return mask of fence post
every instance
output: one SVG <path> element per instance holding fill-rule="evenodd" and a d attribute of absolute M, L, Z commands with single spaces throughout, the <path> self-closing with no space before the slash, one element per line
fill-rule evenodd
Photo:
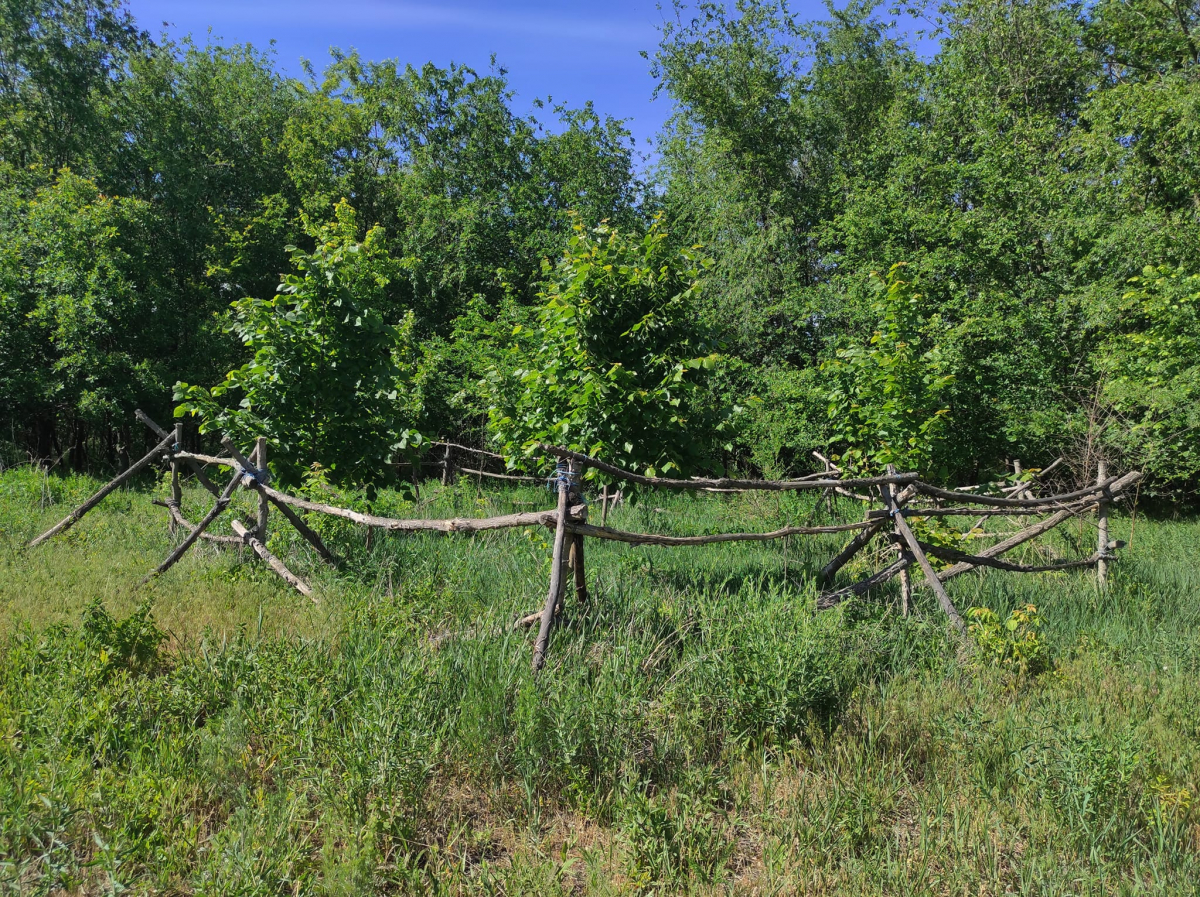
<path fill-rule="evenodd" d="M 577 605 L 582 606 L 588 602 L 588 596 L 585 571 L 584 546 L 584 535 L 576 533 L 573 537 L 569 558 L 569 565 L 573 571 Z"/>
<path fill-rule="evenodd" d="M 448 443 L 445 447 L 442 468 L 442 485 L 446 487 L 452 480 L 452 451 L 451 447 Z M 482 468 L 483 464 L 482 459 L 478 464 Z"/>
<path fill-rule="evenodd" d="M 177 510 L 181 510 L 182 495 L 179 471 L 179 462 L 175 454 L 182 449 L 183 437 L 183 423 L 180 421 L 175 423 L 174 432 L 174 445 L 171 451 L 171 500 Z M 169 530 L 173 536 L 176 532 L 178 527 L 174 515 L 170 515 Z"/>
<path fill-rule="evenodd" d="M 1102 492 L 1098 505 L 1097 538 L 1097 559 L 1096 566 L 1098 587 L 1102 589 L 1107 587 L 1109 538 L 1108 504 Z M 1104 460 L 1098 461 L 1097 485 L 1103 483 L 1107 478 L 1107 466 Z"/>
<path fill-rule="evenodd" d="M 572 484 L 568 472 L 560 462 L 556 478 L 558 493 L 555 536 L 552 554 L 550 587 L 541 617 L 539 633 L 535 645 L 533 660 L 533 669 L 535 673 L 541 670 L 544 662 L 556 606 L 561 600 L 563 589 L 564 552 L 569 501 Z"/>
<path fill-rule="evenodd" d="M 901 591 L 901 602 L 902 616 L 909 617 L 912 595 L 912 580 L 910 570 L 906 567 L 899 572 Z M 889 483 L 883 487 L 885 494 L 885 504 L 889 509 L 895 506 L 896 493 L 894 485 Z M 898 533 L 892 532 L 892 540 L 901 556 L 906 558 L 911 557 Z M 896 472 L 895 464 L 887 464 L 886 471 L 889 476 L 894 476 Z M 826 462 L 828 468 L 830 464 Z"/>
<path fill-rule="evenodd" d="M 266 545 L 268 537 L 269 500 L 264 493 L 258 492 L 258 508 L 256 534 L 259 541 Z M 267 441 L 265 437 L 259 436 L 256 441 L 255 467 L 265 475 L 267 470 Z"/>
<path fill-rule="evenodd" d="M 900 571 L 902 616 L 908 617 L 910 613 L 912 590 L 912 583 L 910 570 L 906 568 Z"/>
<path fill-rule="evenodd" d="M 577 606 L 584 606 L 588 601 L 588 597 L 585 570 L 584 545 L 585 537 L 579 533 L 573 533 L 569 551 L 568 565 L 573 572 Z M 572 491 L 570 497 L 571 504 L 583 501 L 582 490 L 579 484 L 579 467 L 573 460 L 569 465 L 572 483 Z"/>

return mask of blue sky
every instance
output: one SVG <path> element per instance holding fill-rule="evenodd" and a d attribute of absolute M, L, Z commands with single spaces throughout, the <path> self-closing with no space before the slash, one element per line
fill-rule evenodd
<path fill-rule="evenodd" d="M 517 113 L 530 112 L 535 97 L 578 106 L 591 99 L 600 113 L 627 119 L 641 152 L 651 151 L 650 141 L 671 112 L 668 98 L 651 99 L 655 84 L 641 51 L 654 52 L 664 14 L 653 0 L 609 0 L 600 4 L 522 0 L 483 3 L 478 0 L 347 0 L 339 3 L 326 0 L 128 0 L 140 27 L 157 36 L 165 29 L 175 39 L 189 34 L 202 44 L 210 33 L 224 43 L 251 43 L 263 50 L 274 39 L 277 67 L 288 75 L 301 76 L 300 58 L 312 60 L 319 72 L 327 60 L 329 47 L 355 48 L 367 59 L 394 58 L 417 65 L 429 61 L 444 66 L 453 61 L 486 72 L 493 52 L 508 72 Z M 799 18 L 825 18 L 825 10 L 820 0 L 792 0 L 792 8 Z"/>

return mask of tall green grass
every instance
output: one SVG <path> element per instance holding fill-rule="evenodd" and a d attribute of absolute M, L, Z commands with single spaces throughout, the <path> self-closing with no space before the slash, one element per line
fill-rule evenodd
<path fill-rule="evenodd" d="M 834 537 L 685 549 L 639 548 L 588 541 L 589 607 L 569 605 L 541 677 L 530 674 L 530 634 L 512 629 L 513 618 L 541 606 L 548 578 L 548 532 L 531 530 L 468 536 L 374 534 L 340 520 L 313 520 L 347 563 L 331 572 L 280 524 L 270 545 L 317 587 L 316 606 L 289 590 L 249 557 L 204 547 L 142 591 L 133 587 L 172 547 L 161 511 L 148 503 L 161 484 L 116 495 L 63 538 L 30 552 L 20 546 L 96 485 L 22 470 L 0 475 L 0 597 L 6 641 L 0 654 L 0 887 L 14 893 L 368 894 L 373 893 L 916 893 L 1027 894 L 1196 893 L 1199 816 L 1193 804 L 1200 777 L 1197 523 L 1138 521 L 1133 545 L 1102 594 L 1087 573 L 1022 576 L 991 571 L 951 582 L 959 608 L 1039 606 L 1051 669 L 1037 676 L 960 657 L 932 600 L 920 593 L 915 617 L 900 618 L 892 594 L 816 614 L 814 572 L 841 543 Z M 694 533 L 779 525 L 816 515 L 810 498 L 656 496 L 614 513 L 620 527 Z M 544 489 L 489 491 L 466 479 L 444 491 L 430 484 L 416 503 L 387 492 L 374 503 L 384 514 L 479 515 L 550 506 Z M 1085 526 L 1056 536 L 1060 551 L 1093 537 Z M 205 498 L 189 490 L 187 502 L 197 518 Z"/>

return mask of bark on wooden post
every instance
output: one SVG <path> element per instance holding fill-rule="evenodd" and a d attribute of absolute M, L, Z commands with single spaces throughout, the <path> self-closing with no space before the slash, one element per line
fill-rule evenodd
<path fill-rule="evenodd" d="M 912 582 L 910 569 L 906 566 L 899 574 L 901 590 L 901 604 L 902 616 L 909 617 L 912 595 Z M 889 483 L 883 486 L 885 504 L 889 509 L 898 507 L 896 500 L 896 495 L 893 485 Z M 911 554 L 905 550 L 900 540 L 896 539 L 896 547 L 902 558 L 911 559 Z M 896 469 L 895 464 L 888 464 L 886 469 L 889 475 L 895 475 Z"/>
<path fill-rule="evenodd" d="M 176 510 L 181 510 L 182 495 L 179 471 L 180 461 L 175 457 L 176 453 L 182 449 L 183 437 L 183 422 L 177 422 L 174 429 L 174 444 L 171 454 L 171 501 Z M 178 528 L 174 515 L 170 515 L 169 531 L 173 536 Z"/>
<path fill-rule="evenodd" d="M 1097 536 L 1097 559 L 1096 566 L 1098 586 L 1102 589 L 1107 586 L 1108 564 L 1107 559 L 1109 547 L 1109 532 L 1108 503 L 1102 493 L 1098 506 Z M 1098 465 L 1097 484 L 1103 484 L 1107 478 L 1107 466 L 1105 460 L 1099 460 Z"/>
<path fill-rule="evenodd" d="M 258 510 L 255 536 L 265 545 L 268 539 L 268 524 L 270 503 L 265 494 L 258 492 Z M 256 441 L 255 467 L 260 471 L 259 479 L 265 480 L 267 476 L 267 438 L 259 436 Z"/>
<path fill-rule="evenodd" d="M 551 581 L 545 605 L 542 612 L 539 632 L 535 646 L 533 658 L 533 669 L 536 674 L 544 664 L 550 631 L 552 626 L 556 604 L 560 601 L 563 589 L 563 564 L 570 490 L 571 484 L 568 471 L 564 466 L 560 466 L 558 472 L 558 495 L 556 527 L 551 564 Z"/>
<path fill-rule="evenodd" d="M 452 448 L 448 443 L 444 450 L 442 466 L 442 485 L 447 486 L 452 480 Z"/>
<path fill-rule="evenodd" d="M 588 602 L 584 554 L 584 537 L 582 533 L 575 532 L 570 535 L 571 540 L 569 550 L 568 565 L 573 573 L 577 605 L 582 606 Z M 579 465 L 574 462 L 569 462 L 568 466 L 571 476 L 571 490 L 568 500 L 570 517 L 573 524 L 586 523 L 588 518 L 587 506 L 583 499 L 582 490 L 578 484 Z"/>
<path fill-rule="evenodd" d="M 572 537 L 569 560 L 569 565 L 573 572 L 577 603 L 581 606 L 588 602 L 588 595 L 585 571 L 584 548 L 584 535 L 576 533 Z"/>

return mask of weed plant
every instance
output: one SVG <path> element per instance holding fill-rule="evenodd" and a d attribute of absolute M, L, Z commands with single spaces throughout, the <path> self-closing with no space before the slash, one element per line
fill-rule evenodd
<path fill-rule="evenodd" d="M 466 536 L 373 534 L 342 520 L 312 518 L 345 563 L 328 571 L 280 521 L 269 544 L 318 589 L 315 606 L 240 553 L 203 546 L 142 590 L 133 587 L 172 548 L 163 511 L 149 504 L 163 483 L 118 493 L 64 536 L 30 552 L 20 547 L 97 485 L 18 468 L 0 476 L 0 889 L 7 893 L 374 894 L 738 893 L 1073 894 L 1196 893 L 1200 815 L 1193 801 L 1200 783 L 1200 612 L 1196 522 L 1139 521 L 1108 590 L 1099 593 L 1088 571 L 1024 576 L 993 571 L 951 581 L 951 598 L 999 626 L 1034 605 L 1039 625 L 1019 630 L 1022 647 L 960 652 L 931 599 L 919 589 L 914 617 L 900 616 L 893 591 L 817 614 L 815 572 L 840 544 L 838 537 L 672 549 L 588 542 L 589 606 L 568 605 L 541 676 L 530 674 L 531 635 L 510 625 L 544 600 L 551 533 L 534 529 Z M 689 534 L 825 518 L 810 496 L 652 496 L 609 517 L 619 527 Z M 446 489 L 426 483 L 417 497 L 383 491 L 371 503 L 378 513 L 470 516 L 551 506 L 544 489 L 489 490 L 466 478 Z M 1085 550 L 1094 533 L 1086 522 L 1050 541 L 1058 552 Z M 184 507 L 199 518 L 207 496 L 188 489 Z M 1115 534 L 1129 540 L 1133 521 L 1117 519 Z M 338 501 L 366 506 L 365 496 L 340 493 Z M 848 577 L 884 559 L 864 556 Z"/>

